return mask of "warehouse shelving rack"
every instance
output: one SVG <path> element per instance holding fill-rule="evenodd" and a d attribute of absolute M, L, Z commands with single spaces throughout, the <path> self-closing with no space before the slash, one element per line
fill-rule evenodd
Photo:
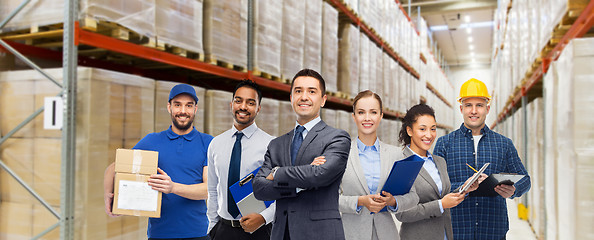
<path fill-rule="evenodd" d="M 251 79 L 263 87 L 266 94 L 274 95 L 274 92 L 285 95 L 290 92 L 290 85 L 254 75 L 251 70 L 251 64 L 249 59 L 247 71 L 239 71 L 216 65 L 190 59 L 171 53 L 121 40 L 86 30 L 80 26 L 77 18 L 78 0 L 67 0 L 65 3 L 63 28 L 42 33 L 0 37 L 0 51 L 8 51 L 63 89 L 60 94 L 64 102 L 62 137 L 61 188 L 60 214 L 54 209 L 0 159 L 0 166 L 14 178 L 57 218 L 58 222 L 33 238 L 37 239 L 60 226 L 60 239 L 74 239 L 74 200 L 76 127 L 75 123 L 77 66 L 96 67 L 160 79 L 181 82 L 198 83 L 192 76 L 198 75 L 206 81 L 208 85 L 218 89 L 228 89 L 236 84 L 229 84 L 242 79 Z M 175 69 L 164 72 L 96 59 L 79 54 L 79 49 L 82 46 L 98 48 L 139 59 L 175 67 Z M 328 0 L 340 13 L 345 15 L 385 51 L 418 80 L 420 74 L 407 63 L 373 31 L 364 24 L 361 19 L 348 10 L 344 4 L 337 0 Z M 63 81 L 61 84 L 25 56 L 62 62 L 63 72 Z M 62 38 L 62 51 L 58 51 L 36 46 L 19 43 L 14 41 L 25 39 L 39 38 L 46 37 Z M 38 109 L 20 124 L 0 138 L 0 145 L 44 111 L 43 107 Z M 352 100 L 328 95 L 328 106 L 332 108 L 350 110 L 352 105 Z M 32 0 L 23 0 L 21 4 L 0 22 L 1 29 Z M 399 119 L 405 116 L 402 112 L 386 111 L 384 116 L 391 119 Z M 429 83 L 427 87 L 449 106 L 449 102 L 434 88 Z M 253 15 L 252 0 L 248 4 L 248 13 Z M 248 21 L 248 34 L 253 32 L 253 24 Z M 181 70 L 187 74 L 177 74 L 175 70 Z M 250 35 L 248 36 L 248 46 L 252 45 Z M 442 129 L 451 127 L 438 124 Z M 248 48 L 248 53 L 253 53 L 253 49 Z"/>
<path fill-rule="evenodd" d="M 562 37 L 558 39 L 553 38 L 549 41 L 549 45 L 543 49 L 543 56 L 542 61 L 535 59 L 534 69 L 528 69 L 526 76 L 520 85 L 516 87 L 514 92 L 508 99 L 502 111 L 498 114 L 496 119 L 492 126 L 493 127 L 502 122 L 520 108 L 526 109 L 525 107 L 529 100 L 538 97 L 542 97 L 542 80 L 543 76 L 548 70 L 552 62 L 557 59 L 570 40 L 584 36 L 587 32 L 591 30 L 594 25 L 594 1 L 590 1 L 572 25 L 567 29 L 568 26 L 558 25 L 555 32 L 550 36 L 561 35 Z M 563 35 L 556 32 L 565 32 Z"/>

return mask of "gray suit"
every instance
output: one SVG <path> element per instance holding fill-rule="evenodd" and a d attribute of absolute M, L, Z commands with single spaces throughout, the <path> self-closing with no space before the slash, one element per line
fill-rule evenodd
<path fill-rule="evenodd" d="M 359 153 L 356 138 L 352 141 L 347 168 L 340 186 L 340 194 L 339 202 L 346 239 L 360 240 L 361 239 L 370 239 L 375 236 L 379 239 L 399 239 L 398 232 L 394 220 L 389 211 L 373 214 L 365 207 L 359 212 L 356 211 L 359 196 L 372 194 L 369 189 L 359 157 Z M 395 161 L 400 160 L 404 158 L 402 152 L 397 147 L 387 144 L 379 141 L 380 157 L 380 177 L 378 185 L 378 191 L 381 191 L 386 180 Z M 417 205 L 418 201 L 417 193 L 411 192 L 404 195 L 399 195 L 395 196 L 398 203 L 398 212 L 411 208 Z"/>
<path fill-rule="evenodd" d="M 396 213 L 397 219 L 401 221 L 400 237 L 404 240 L 409 239 L 420 240 L 424 239 L 431 240 L 440 240 L 444 239 L 444 231 L 447 235 L 448 240 L 453 240 L 453 237 L 450 210 L 445 208 L 443 213 L 441 213 L 438 200 L 451 192 L 451 184 L 448 176 L 446 163 L 443 158 L 436 155 L 432 155 L 438 169 L 442 183 L 442 192 L 440 195 L 437 186 L 427 171 L 423 167 L 413 186 L 419 198 L 419 204 L 414 208 L 401 212 Z M 404 152 L 405 158 L 414 154 L 409 148 L 405 148 Z"/>
<path fill-rule="evenodd" d="M 271 239 L 283 239 L 286 226 L 288 226 L 291 240 L 335 239 L 340 240 L 344 239 L 344 232 L 338 207 L 339 185 L 347 165 L 350 142 L 349 136 L 345 131 L 333 128 L 320 121 L 309 131 L 298 152 L 295 162 L 295 166 L 291 165 L 290 148 L 294 130 L 271 141 L 266 152 L 263 165 L 253 181 L 254 196 L 260 200 L 276 200 L 276 210 L 272 232 Z M 317 166 L 310 165 L 314 158 L 320 156 L 325 156 L 326 161 L 323 165 Z M 273 181 L 265 179 L 276 165 L 280 167 L 276 172 Z M 306 189 L 296 194 L 296 188 Z"/>

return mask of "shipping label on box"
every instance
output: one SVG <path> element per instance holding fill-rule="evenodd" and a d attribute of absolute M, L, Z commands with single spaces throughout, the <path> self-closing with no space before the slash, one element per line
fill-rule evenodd
<path fill-rule="evenodd" d="M 158 152 L 139 150 L 117 149 L 116 153 L 114 189 L 114 201 L 112 213 L 116 214 L 153 217 L 157 218 L 160 217 L 160 213 L 162 193 L 152 189 L 148 184 L 148 180 L 151 174 L 157 174 L 158 156 Z"/>

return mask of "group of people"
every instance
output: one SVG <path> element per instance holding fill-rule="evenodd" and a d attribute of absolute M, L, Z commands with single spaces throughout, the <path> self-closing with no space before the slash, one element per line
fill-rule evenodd
<path fill-rule="evenodd" d="M 167 108 L 173 122 L 168 130 L 147 135 L 133 149 L 159 151 L 158 174 L 152 175 L 147 183 L 154 189 L 163 193 L 160 218 L 149 218 L 148 239 L 305 239 L 498 239 L 504 239 L 509 227 L 505 199 L 521 196 L 530 189 L 530 180 L 511 140 L 489 129 L 485 124 L 490 99 L 484 83 L 472 78 L 462 86 L 459 102 L 464 121 L 460 128 L 438 139 L 433 154 L 430 150 L 436 138 L 436 121 L 433 109 L 423 103 L 410 108 L 403 119 L 401 131 L 397 137 L 402 147 L 386 144 L 378 138 L 377 131 L 383 116 L 382 99 L 370 90 L 360 92 L 354 99 L 352 116 L 358 130 L 356 139 L 351 139 L 346 132 L 328 125 L 319 117 L 320 109 L 326 104 L 325 82 L 320 74 L 310 69 L 302 69 L 294 77 L 291 84 L 290 101 L 296 117 L 295 128 L 289 132 L 276 138 L 259 129 L 254 121 L 261 109 L 262 94 L 257 84 L 249 80 L 243 80 L 236 86 L 229 106 L 234 122 L 230 129 L 215 137 L 197 131 L 193 126 L 198 100 L 193 87 L 185 84 L 176 85 L 170 92 Z M 382 190 L 394 162 L 412 155 L 418 155 L 424 163 L 409 193 L 394 196 Z M 262 201 L 275 201 L 262 212 L 242 215 L 229 190 L 230 186 L 257 168 L 261 168 L 252 180 L 254 197 Z M 527 175 L 514 185 L 499 185 L 494 189 L 499 195 L 495 197 L 476 196 L 472 193 L 489 174 L 503 172 Z M 113 164 L 106 168 L 104 182 L 105 210 L 112 217 L 114 170 Z M 474 184 L 469 181 L 476 173 L 469 166 L 477 168 L 486 163 L 491 164 Z M 398 232 L 393 215 L 402 223 Z M 469 184 L 465 192 L 457 191 Z"/>

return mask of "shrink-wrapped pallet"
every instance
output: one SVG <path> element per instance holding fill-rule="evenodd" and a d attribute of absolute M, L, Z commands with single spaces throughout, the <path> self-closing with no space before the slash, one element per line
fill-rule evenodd
<path fill-rule="evenodd" d="M 339 26 L 339 46 L 338 69 L 338 91 L 350 95 L 351 98 L 355 96 L 358 92 L 359 80 L 359 60 L 360 36 L 359 31 L 356 27 L 349 23 L 341 23 Z"/>
<path fill-rule="evenodd" d="M 531 211 L 529 211 L 529 220 L 535 232 L 536 236 L 544 236 L 545 213 L 544 202 L 544 191 L 545 187 L 544 182 L 544 177 L 543 144 L 543 105 L 542 98 L 537 98 L 527 105 L 528 109 L 528 124 L 533 127 L 528 128 L 528 155 L 529 153 L 527 166 L 531 180 L 531 191 L 528 192 L 528 206 Z"/>
<path fill-rule="evenodd" d="M 326 2 L 323 2 L 322 29 L 322 66 L 321 73 L 325 80 L 326 84 L 326 91 L 333 92 L 338 92 L 337 83 L 338 59 L 338 11 L 333 6 Z"/>
<path fill-rule="evenodd" d="M 377 75 L 378 55 L 379 52 L 377 46 L 374 42 L 370 40 L 368 44 L 369 44 L 369 48 L 368 49 L 369 53 L 369 57 L 367 66 L 369 72 L 367 89 L 369 89 L 375 92 L 377 91 L 375 83 L 376 83 Z M 379 63 L 381 64 L 381 57 Z M 364 90 L 365 89 L 360 89 L 360 91 Z"/>
<path fill-rule="evenodd" d="M 280 136 L 279 129 L 279 121 L 277 120 L 281 117 L 279 115 L 280 111 L 279 107 L 280 105 L 278 100 L 269 98 L 262 98 L 262 102 L 260 104 L 261 107 L 255 121 L 258 127 L 270 135 L 275 136 Z"/>
<path fill-rule="evenodd" d="M 170 91 L 173 87 L 179 83 L 175 82 L 163 81 L 155 81 L 155 109 L 154 111 L 155 127 L 154 126 L 155 131 L 159 131 L 166 130 L 170 126 L 172 122 L 171 117 L 167 109 L 167 105 Z M 197 96 L 199 100 L 197 104 L 197 110 L 193 124 L 197 131 L 204 132 L 205 118 L 205 101 L 206 103 L 205 94 L 206 89 L 194 86 L 195 91 Z"/>
<path fill-rule="evenodd" d="M 206 110 L 205 115 L 206 119 L 205 124 L 205 133 L 216 136 L 231 128 L 233 124 L 233 116 L 231 113 L 231 108 L 230 103 L 233 98 L 233 93 L 225 91 L 215 90 L 207 90 L 205 94 L 206 102 Z"/>
<path fill-rule="evenodd" d="M 398 82 L 399 97 L 398 102 L 400 107 L 399 108 L 402 113 L 406 112 L 413 105 L 409 105 L 409 89 L 408 72 L 405 71 L 401 66 L 397 66 L 398 68 L 398 77 L 399 75 Z"/>
<path fill-rule="evenodd" d="M 591 121 L 594 117 L 594 97 L 591 92 L 594 76 L 594 38 L 585 38 L 572 40 L 558 58 L 557 67 L 558 84 L 555 90 L 557 96 L 556 107 L 557 114 L 554 120 L 556 125 L 557 143 L 556 149 L 557 157 L 557 198 L 559 202 L 557 206 L 558 216 L 557 216 L 559 236 L 565 236 L 569 239 L 586 239 L 594 235 L 594 230 L 591 225 L 594 220 L 594 182 L 590 180 L 594 171 L 594 128 Z"/>
<path fill-rule="evenodd" d="M 282 22 L 283 6 L 282 8 L 283 2 L 275 0 L 262 0 L 254 2 L 254 71 L 267 73 L 273 76 L 280 77 L 281 55 L 281 44 Z"/>
<path fill-rule="evenodd" d="M 318 72 L 321 72 L 322 62 L 321 64 L 322 52 L 322 18 L 323 12 L 322 6 L 323 0 L 305 0 L 305 13 L 307 13 L 307 17 L 304 17 L 304 26 L 306 26 L 304 29 L 304 48 L 303 52 L 304 56 L 303 61 L 303 68 L 307 68 L 312 69 Z"/>
<path fill-rule="evenodd" d="M 100 0 L 79 0 L 80 11 L 79 15 L 81 19 L 89 18 L 102 21 L 113 22 L 130 29 L 142 35 L 151 37 L 155 36 L 155 0 L 133 0 L 117 2 L 104 1 Z M 6 30 L 27 29 L 31 28 L 34 32 L 37 27 L 60 23 L 64 21 L 64 15 L 65 1 L 57 0 L 45 0 L 41 1 L 32 1 L 23 8 L 5 27 Z M 15 9 L 20 5 L 22 1 L 18 0 L 3 1 L 0 11 L 0 18 L 4 19 Z"/>
<path fill-rule="evenodd" d="M 279 136 L 287 133 L 288 132 L 293 130 L 296 126 L 296 116 L 289 101 L 279 101 L 279 119 L 278 117 L 279 125 Z"/>
<path fill-rule="evenodd" d="M 361 32 L 359 34 L 360 39 L 359 52 L 359 85 L 357 89 L 352 93 L 354 93 L 353 98 L 359 91 L 369 90 L 370 81 L 371 75 L 371 71 L 372 69 L 370 65 L 372 60 L 370 60 L 371 56 L 370 50 L 371 44 L 369 39 L 365 33 Z"/>
<path fill-rule="evenodd" d="M 384 95 L 386 96 L 388 104 L 387 107 L 391 110 L 400 111 L 398 103 L 400 86 L 398 85 L 399 73 L 398 69 L 399 69 L 398 63 L 390 57 L 389 59 L 390 65 L 390 75 L 384 75 L 384 85 L 388 91 L 384 91 Z"/>
<path fill-rule="evenodd" d="M 337 110 L 336 113 L 337 124 L 336 128 L 341 129 L 346 131 L 347 133 L 352 134 L 351 126 L 351 122 L 354 121 L 351 116 L 351 113 L 341 110 Z M 355 134 L 350 136 L 353 138 L 356 136 L 356 128 L 355 130 Z"/>
<path fill-rule="evenodd" d="M 220 61 L 246 68 L 247 64 L 247 0 L 229 0 L 225 1 L 209 0 L 204 0 L 203 9 L 203 43 L 207 61 Z"/>
<path fill-rule="evenodd" d="M 384 69 L 388 69 L 386 72 L 389 70 L 389 65 L 388 65 L 387 61 L 385 66 L 384 64 L 384 60 L 387 55 L 378 47 L 374 44 L 375 49 L 376 53 L 376 62 L 375 69 L 376 73 L 375 77 L 372 81 L 373 84 L 375 84 L 371 87 L 376 90 L 373 91 L 378 94 L 381 98 L 384 94 L 384 90 L 385 91 L 383 83 L 384 75 Z"/>
<path fill-rule="evenodd" d="M 204 52 L 202 40 L 203 2 L 202 0 L 155 0 L 156 5 L 155 10 L 155 22 L 156 34 L 158 41 L 193 52 L 203 54 Z"/>
<path fill-rule="evenodd" d="M 299 71 L 303 68 L 304 52 L 305 17 L 306 16 L 305 11 L 306 1 L 283 1 L 282 29 L 281 56 L 281 77 L 284 79 L 291 79 Z"/>
<path fill-rule="evenodd" d="M 137 76 L 89 68 L 77 68 L 76 127 L 77 143 L 75 149 L 76 153 L 75 212 L 75 228 L 74 238 L 79 239 L 120 239 L 121 235 L 114 232 L 111 227 L 124 224 L 125 219 L 135 226 L 127 229 L 129 239 L 146 237 L 146 218 L 122 218 L 112 221 L 104 212 L 103 191 L 89 191 L 93 189 L 103 189 L 103 171 L 114 159 L 116 148 L 122 148 L 127 141 L 131 146 L 143 137 L 154 130 L 154 81 Z M 42 126 L 43 115 L 39 115 L 29 125 L 28 131 L 19 136 L 13 136 L 0 146 L 0 158 L 59 213 L 60 197 L 61 132 L 57 130 L 44 130 Z M 15 210 L 11 203 L 27 204 L 32 207 L 17 207 L 21 217 L 11 219 L 12 226 L 26 225 L 33 231 L 21 232 L 18 227 L 11 227 L 1 231 L 0 239 L 7 235 L 9 239 L 31 238 L 47 228 L 56 219 L 5 172 L 0 170 L 0 191 L 2 198 L 0 204 L 0 216 L 9 216 Z M 21 103 L 33 110 L 42 106 L 44 97 L 56 95 L 62 90 L 33 70 L 0 72 L 0 103 L 13 102 L 15 96 L 20 96 Z M 6 122 L 4 117 L 16 113 L 5 104 L 0 104 L 0 117 L 5 128 L 12 128 L 24 119 L 12 119 Z M 47 69 L 47 73 L 62 82 L 62 69 Z M 45 237 L 56 240 L 59 235 L 59 229 L 54 229 Z M 31 88 L 20 88 L 25 84 Z M 4 90 L 10 90 L 10 94 L 5 94 Z"/>
<path fill-rule="evenodd" d="M 320 115 L 322 120 L 328 125 L 332 127 L 337 128 L 338 124 L 337 117 L 337 110 L 325 108 L 322 108 L 321 111 Z"/>

